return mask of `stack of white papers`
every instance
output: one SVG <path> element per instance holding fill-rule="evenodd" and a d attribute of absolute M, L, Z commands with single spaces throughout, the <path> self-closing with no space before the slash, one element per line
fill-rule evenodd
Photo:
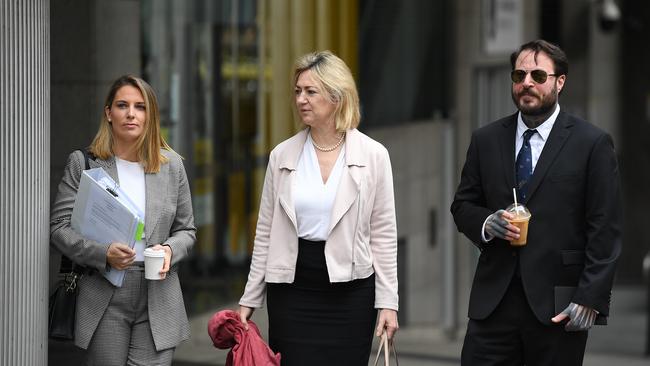
<path fill-rule="evenodd" d="M 134 247 L 136 241 L 140 239 L 144 229 L 143 214 L 126 194 L 101 167 L 82 171 L 80 183 L 73 210 L 71 221 L 71 227 L 85 238 L 104 244 L 119 242 Z M 125 271 L 108 267 L 104 275 L 112 284 L 118 287 L 122 287 Z"/>

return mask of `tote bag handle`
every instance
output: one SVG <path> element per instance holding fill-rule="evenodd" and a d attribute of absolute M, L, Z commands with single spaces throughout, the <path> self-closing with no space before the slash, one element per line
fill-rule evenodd
<path fill-rule="evenodd" d="M 390 366 L 390 354 L 392 353 L 394 357 L 396 366 L 399 366 L 399 364 L 394 342 L 389 342 L 386 332 L 383 332 L 380 341 L 379 347 L 377 351 L 374 363 L 374 366 L 379 366 L 380 355 L 383 353 L 384 362 L 382 366 Z"/>

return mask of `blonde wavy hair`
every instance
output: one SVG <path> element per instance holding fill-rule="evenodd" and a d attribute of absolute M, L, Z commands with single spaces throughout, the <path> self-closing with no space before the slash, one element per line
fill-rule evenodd
<path fill-rule="evenodd" d="M 114 156 L 113 149 L 113 138 L 112 127 L 104 111 L 106 108 L 110 109 L 114 100 L 116 94 L 119 89 L 125 86 L 132 86 L 138 89 L 142 95 L 144 100 L 146 114 L 144 126 L 144 133 L 136 140 L 136 148 L 138 160 L 143 166 L 145 173 L 156 173 L 160 171 L 161 165 L 168 162 L 168 158 L 161 153 L 161 149 L 174 152 L 161 135 L 160 130 L 160 115 L 156 96 L 151 86 L 140 78 L 130 75 L 124 75 L 115 80 L 110 89 L 105 101 L 101 119 L 99 129 L 89 148 L 90 152 L 97 157 L 104 160 Z"/>
<path fill-rule="evenodd" d="M 293 86 L 295 86 L 300 75 L 309 69 L 313 78 L 327 94 L 331 102 L 336 104 L 334 116 L 337 131 L 341 132 L 355 128 L 359 125 L 360 119 L 360 113 L 358 93 L 354 79 L 350 70 L 343 60 L 328 50 L 306 54 L 299 58 L 295 63 L 293 73 Z M 295 114 L 297 115 L 295 102 L 293 105 Z"/>

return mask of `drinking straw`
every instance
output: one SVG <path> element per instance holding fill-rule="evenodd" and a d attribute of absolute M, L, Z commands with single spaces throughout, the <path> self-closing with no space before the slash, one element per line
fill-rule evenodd
<path fill-rule="evenodd" d="M 518 204 L 517 199 L 516 190 L 513 186 L 512 192 L 513 191 L 514 202 L 515 212 Z"/>

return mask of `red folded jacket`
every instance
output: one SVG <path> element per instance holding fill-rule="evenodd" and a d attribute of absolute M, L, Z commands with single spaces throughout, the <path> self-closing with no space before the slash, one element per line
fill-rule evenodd
<path fill-rule="evenodd" d="M 258 328 L 254 322 L 248 320 L 249 330 L 246 331 L 238 313 L 231 310 L 223 310 L 214 314 L 208 322 L 208 332 L 216 348 L 223 349 L 231 348 L 226 361 L 226 366 L 280 366 L 281 354 L 274 354 L 262 338 Z"/>

